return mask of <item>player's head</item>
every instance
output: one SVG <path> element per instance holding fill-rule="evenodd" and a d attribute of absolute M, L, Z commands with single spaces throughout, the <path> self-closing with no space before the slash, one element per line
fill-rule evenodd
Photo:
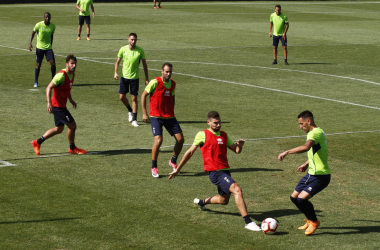
<path fill-rule="evenodd" d="M 173 67 L 171 63 L 166 62 L 166 63 L 163 64 L 162 67 L 161 71 L 162 75 L 162 79 L 164 82 L 168 82 L 170 80 L 172 73 L 172 67 Z"/>
<path fill-rule="evenodd" d="M 209 126 L 212 131 L 217 132 L 220 130 L 221 126 L 221 122 L 219 113 L 216 111 L 210 111 L 207 116 L 207 122 Z"/>
<path fill-rule="evenodd" d="M 277 15 L 280 15 L 281 11 L 281 6 L 280 5 L 276 5 L 275 7 L 275 11 Z"/>
<path fill-rule="evenodd" d="M 73 54 L 71 54 L 66 57 L 66 68 L 70 73 L 75 72 L 76 67 L 77 59 Z"/>
<path fill-rule="evenodd" d="M 298 119 L 301 130 L 302 129 L 307 133 L 313 129 L 313 127 L 315 127 L 314 119 L 313 114 L 309 111 L 307 110 L 302 112 L 298 115 Z"/>
<path fill-rule="evenodd" d="M 128 40 L 130 47 L 134 48 L 136 46 L 137 38 L 137 34 L 135 33 L 130 33 L 128 37 Z"/>
<path fill-rule="evenodd" d="M 51 14 L 49 12 L 45 12 L 44 15 L 44 22 L 47 26 L 48 25 L 50 24 Z"/>

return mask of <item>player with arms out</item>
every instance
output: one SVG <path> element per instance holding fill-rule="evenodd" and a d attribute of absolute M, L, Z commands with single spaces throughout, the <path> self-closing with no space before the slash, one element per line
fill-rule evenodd
<path fill-rule="evenodd" d="M 173 65 L 169 63 L 163 63 L 161 71 L 162 75 L 161 77 L 157 77 L 149 82 L 144 91 L 141 97 L 141 104 L 143 112 L 143 121 L 147 122 L 151 121 L 152 132 L 154 137 L 154 144 L 152 148 L 152 167 L 151 171 L 153 177 L 157 178 L 159 177 L 157 165 L 157 161 L 159 153 L 159 149 L 163 141 L 163 131 L 162 127 L 164 126 L 171 136 L 174 136 L 176 143 L 174 147 L 172 158 L 169 161 L 169 165 L 174 169 L 178 168 L 176 162 L 184 143 L 184 137 L 180 126 L 174 114 L 176 83 L 171 78 Z M 150 120 L 147 113 L 146 104 L 146 98 L 150 95 Z"/>
<path fill-rule="evenodd" d="M 79 11 L 79 21 L 78 32 L 78 36 L 77 40 L 81 40 L 81 35 L 82 27 L 84 23 L 84 20 L 86 20 L 87 32 L 87 40 L 90 41 L 90 23 L 91 25 L 90 12 L 89 8 L 91 5 L 92 15 L 94 19 L 95 17 L 94 7 L 93 4 L 93 0 L 77 0 L 76 7 Z"/>
<path fill-rule="evenodd" d="M 121 100 L 128 110 L 129 119 L 128 119 L 132 126 L 138 127 L 137 118 L 138 100 L 137 98 L 139 90 L 139 65 L 141 60 L 143 65 L 145 76 L 145 85 L 148 85 L 149 81 L 148 76 L 148 69 L 146 61 L 144 49 L 136 45 L 137 39 L 137 34 L 133 33 L 130 33 L 128 39 L 129 44 L 120 48 L 115 66 L 114 75 L 114 79 L 119 79 L 119 75 L 117 73 L 121 59 L 123 59 L 122 76 L 120 79 L 119 94 L 119 99 Z M 126 95 L 129 91 L 131 95 L 132 105 L 132 109 L 126 97 Z"/>
<path fill-rule="evenodd" d="M 313 114 L 309 111 L 304 111 L 298 115 L 298 120 L 300 128 L 304 130 L 307 134 L 307 140 L 305 144 L 301 146 L 285 151 L 278 155 L 278 160 L 282 161 L 289 154 L 291 154 L 307 152 L 308 160 L 297 169 L 299 172 L 305 172 L 309 168 L 308 172 L 300 181 L 293 192 L 290 197 L 291 200 L 306 217 L 306 221 L 305 225 L 297 228 L 301 230 L 306 230 L 304 235 L 309 235 L 313 234 L 320 224 L 320 222 L 317 218 L 313 204 L 308 200 L 328 186 L 331 176 L 327 161 L 328 157 L 328 149 L 324 131 L 315 125 Z"/>
<path fill-rule="evenodd" d="M 54 53 L 52 49 L 53 39 L 53 35 L 56 28 L 54 24 L 50 22 L 51 18 L 51 14 L 47 11 L 44 15 L 44 20 L 36 24 L 31 34 L 29 44 L 29 49 L 31 52 L 33 48 L 32 44 L 32 40 L 37 32 L 36 58 L 35 79 L 34 87 L 38 87 L 38 80 L 41 66 L 44 56 L 46 56 L 46 60 L 50 63 L 51 67 L 52 79 L 56 73 L 56 69 Z"/>
<path fill-rule="evenodd" d="M 199 146 L 202 153 L 204 167 L 204 171 L 208 172 L 210 181 L 217 186 L 218 191 L 218 195 L 200 200 L 196 198 L 193 202 L 202 210 L 204 210 L 206 204 L 216 204 L 227 205 L 229 202 L 231 193 L 234 195 L 235 201 L 241 215 L 246 223 L 245 228 L 254 231 L 261 231 L 260 227 L 256 225 L 256 223 L 252 221 L 248 214 L 241 187 L 232 179 L 230 172 L 230 168 L 227 157 L 227 148 L 238 154 L 240 154 L 245 141 L 243 140 L 239 140 L 235 143 L 230 139 L 226 133 L 220 130 L 221 126 L 221 120 L 218 112 L 214 111 L 210 111 L 208 114 L 207 123 L 209 127 L 208 129 L 198 132 L 190 149 L 185 153 L 177 167 L 177 169 L 170 173 L 169 179 L 175 178 L 183 167 L 194 154 Z"/>
<path fill-rule="evenodd" d="M 77 59 L 72 55 L 68 55 L 66 58 L 66 68 L 57 73 L 46 89 L 47 109 L 49 113 L 53 113 L 56 127 L 49 129 L 39 139 L 31 141 L 35 154 L 40 155 L 40 148 L 42 143 L 46 140 L 54 136 L 63 132 L 65 123 L 68 127 L 67 136 L 70 144 L 69 153 L 74 154 L 85 154 L 87 150 L 80 149 L 75 146 L 74 139 L 75 139 L 76 123 L 74 119 L 66 107 L 67 99 L 68 99 L 75 109 L 77 106 L 76 102 L 73 100 L 70 92 L 74 82 Z"/>

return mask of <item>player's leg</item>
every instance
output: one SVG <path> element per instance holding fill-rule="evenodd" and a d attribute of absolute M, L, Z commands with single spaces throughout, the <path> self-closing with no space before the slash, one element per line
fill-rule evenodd
<path fill-rule="evenodd" d="M 161 5 L 161 0 L 159 0 L 158 8 L 162 8 Z"/>
<path fill-rule="evenodd" d="M 86 24 L 87 36 L 86 40 L 87 39 L 88 41 L 92 40 L 90 38 L 90 24 Z"/>
<path fill-rule="evenodd" d="M 154 139 L 154 143 L 152 149 L 152 176 L 156 178 L 160 177 L 159 176 L 158 172 L 157 161 L 159 153 L 159 150 L 161 146 L 163 141 L 162 130 L 163 123 L 162 119 L 158 119 L 153 117 L 151 117 L 151 123 L 152 131 Z"/>
<path fill-rule="evenodd" d="M 133 114 L 132 121 L 132 125 L 136 127 L 138 127 L 137 119 L 138 101 L 139 83 L 139 79 L 130 79 L 129 81 L 132 105 Z"/>
<path fill-rule="evenodd" d="M 54 77 L 56 73 L 56 67 L 54 54 L 53 50 L 49 50 L 47 51 L 46 52 L 46 58 L 49 63 L 50 63 L 51 67 L 52 78 L 54 78 Z"/>
<path fill-rule="evenodd" d="M 41 65 L 44 57 L 44 51 L 40 49 L 36 48 L 36 60 L 35 77 L 35 82 L 34 87 L 38 87 L 39 86 L 38 84 L 38 80 L 40 72 Z"/>
<path fill-rule="evenodd" d="M 277 58 L 278 50 L 278 46 L 280 38 L 279 36 L 274 36 L 273 34 L 273 43 L 272 41 L 273 48 L 273 52 L 274 60 L 272 64 L 277 64 Z"/>
<path fill-rule="evenodd" d="M 153 0 L 154 8 L 157 9 L 156 2 L 156 0 Z"/>
<path fill-rule="evenodd" d="M 78 22 L 79 26 L 78 27 L 78 36 L 77 40 L 81 40 L 81 37 L 82 27 L 84 24 L 84 17 L 80 15 L 79 14 Z"/>
<path fill-rule="evenodd" d="M 69 153 L 74 154 L 86 154 L 87 151 L 83 149 L 76 147 L 75 142 L 75 135 L 77 127 L 76 122 L 74 121 L 70 122 L 72 123 L 67 124 L 68 128 L 67 135 L 69 142 Z"/>
<path fill-rule="evenodd" d="M 184 142 L 184 138 L 181 127 L 180 126 L 176 118 L 175 117 L 171 119 L 165 119 L 164 121 L 164 125 L 169 134 L 175 138 L 176 142 L 174 147 L 173 154 L 172 158 L 169 161 L 169 165 L 175 169 L 177 168 L 177 159 L 182 150 Z"/>
<path fill-rule="evenodd" d="M 282 36 L 281 38 L 281 41 L 283 49 L 284 57 L 284 61 L 285 65 L 289 65 L 287 61 L 287 41 L 286 37 L 285 40 Z"/>

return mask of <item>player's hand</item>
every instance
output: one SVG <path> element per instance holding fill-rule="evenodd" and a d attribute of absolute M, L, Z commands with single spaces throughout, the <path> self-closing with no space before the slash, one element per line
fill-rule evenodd
<path fill-rule="evenodd" d="M 278 155 L 278 160 L 281 161 L 285 158 L 285 156 L 289 154 L 288 151 L 286 151 Z"/>
<path fill-rule="evenodd" d="M 114 75 L 114 79 L 118 80 L 119 76 L 116 72 Z"/>
<path fill-rule="evenodd" d="M 95 13 L 93 11 L 93 18 L 95 18 Z"/>
<path fill-rule="evenodd" d="M 146 123 L 150 122 L 150 119 L 148 115 L 147 114 L 143 114 L 143 122 L 147 122 Z"/>
<path fill-rule="evenodd" d="M 86 12 L 82 9 L 79 10 L 83 13 L 84 13 Z"/>
<path fill-rule="evenodd" d="M 272 33 L 270 31 L 269 33 L 269 37 L 272 37 Z"/>
<path fill-rule="evenodd" d="M 299 166 L 297 170 L 300 172 L 305 172 L 307 169 L 308 167 L 309 166 L 304 164 L 300 166 L 300 168 Z"/>
<path fill-rule="evenodd" d="M 53 104 L 49 103 L 47 105 L 47 111 L 51 114 L 53 110 L 52 105 Z"/>
<path fill-rule="evenodd" d="M 175 178 L 175 176 L 176 176 L 180 173 L 177 168 L 176 170 L 170 173 L 168 178 L 169 180 Z"/>
<path fill-rule="evenodd" d="M 244 145 L 245 141 L 246 140 L 240 139 L 235 143 L 236 146 L 241 147 Z"/>
<path fill-rule="evenodd" d="M 149 82 L 148 78 L 145 82 L 145 86 L 146 86 L 150 83 Z"/>
<path fill-rule="evenodd" d="M 29 51 L 32 51 L 33 47 L 31 43 L 29 45 Z"/>
<path fill-rule="evenodd" d="M 71 104 L 72 104 L 75 109 L 76 109 L 77 105 L 75 101 L 73 100 L 69 100 Z"/>
<path fill-rule="evenodd" d="M 286 35 L 284 33 L 282 37 L 285 41 L 286 39 Z"/>

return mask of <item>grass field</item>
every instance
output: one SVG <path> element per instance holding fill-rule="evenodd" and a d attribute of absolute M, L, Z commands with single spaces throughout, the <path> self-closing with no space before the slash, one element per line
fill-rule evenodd
<path fill-rule="evenodd" d="M 380 249 L 380 224 L 379 213 L 380 153 L 380 63 L 379 20 L 380 2 L 300 2 L 282 2 L 282 11 L 289 16 L 290 25 L 288 36 L 289 66 L 283 65 L 283 52 L 279 49 L 279 65 L 271 66 L 273 55 L 269 30 L 269 16 L 274 10 L 275 2 L 206 2 L 162 3 L 163 9 L 154 10 L 151 3 L 94 3 L 96 17 L 92 21 L 91 41 L 77 41 L 77 11 L 74 4 L 0 5 L 0 121 L 1 131 L 0 158 L 1 171 L 0 226 L 0 249 Z M 172 78 L 177 82 L 176 97 L 176 116 L 184 132 L 185 144 L 181 157 L 192 142 L 197 132 L 206 128 L 206 114 L 211 110 L 220 111 L 224 129 L 233 140 L 247 139 L 242 155 L 229 154 L 233 178 L 242 186 L 250 217 L 259 222 L 268 217 L 276 217 L 280 222 L 277 234 L 270 236 L 244 229 L 244 223 L 233 201 L 227 206 L 209 206 L 205 212 L 193 209 L 193 198 L 203 198 L 216 194 L 216 189 L 202 170 L 201 152 L 197 152 L 184 168 L 182 174 L 173 180 L 166 179 L 171 170 L 167 163 L 170 158 L 174 141 L 166 131 L 158 163 L 162 178 L 155 179 L 150 174 L 152 137 L 150 125 L 142 123 L 140 106 L 138 118 L 141 127 L 135 128 L 129 124 L 126 110 L 118 98 L 118 81 L 113 79 L 113 70 L 119 48 L 127 43 L 127 35 L 136 31 L 139 39 L 137 45 L 145 48 L 150 78 L 159 76 L 161 64 L 167 61 L 174 65 Z M 42 20 L 45 11 L 50 11 L 56 30 L 53 47 L 58 70 L 64 68 L 65 57 L 72 52 L 78 57 L 75 85 L 71 93 L 78 106 L 76 110 L 68 106 L 77 123 L 76 144 L 90 153 L 83 156 L 69 155 L 65 132 L 46 141 L 41 148 L 42 157 L 35 155 L 30 143 L 54 125 L 53 118 L 46 110 L 45 89 L 51 78 L 50 66 L 45 60 L 42 65 L 38 89 L 33 88 L 34 80 L 35 52 L 28 51 L 28 41 L 34 25 Z M 332 180 L 328 188 L 312 199 L 322 226 L 309 238 L 296 228 L 303 223 L 303 217 L 290 201 L 289 196 L 303 174 L 295 171 L 306 159 L 306 154 L 288 156 L 284 162 L 277 161 L 277 155 L 283 151 L 304 144 L 306 136 L 298 127 L 297 114 L 306 109 L 313 111 L 317 123 L 327 134 Z M 140 93 L 144 88 L 141 80 Z"/>

